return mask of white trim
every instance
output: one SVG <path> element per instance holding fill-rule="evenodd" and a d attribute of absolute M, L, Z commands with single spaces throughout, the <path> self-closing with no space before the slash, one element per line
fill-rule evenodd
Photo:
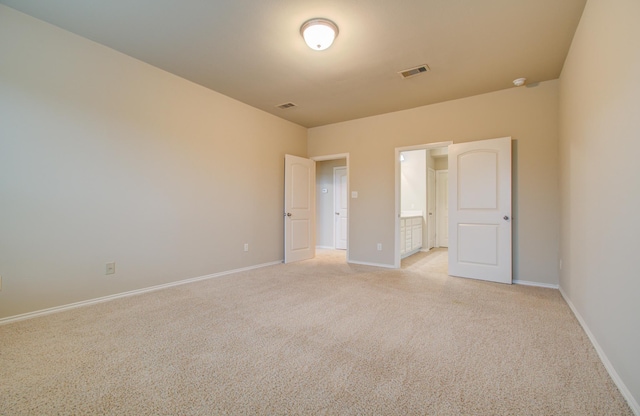
<path fill-rule="evenodd" d="M 105 302 L 117 299 L 146 293 L 177 286 L 223 276 L 251 270 L 284 263 L 280 259 L 279 261 L 271 262 L 243 268 L 230 270 L 193 278 L 186 279 L 169 283 L 149 287 L 120 293 L 64 305 L 7 317 L 0 319 L 0 325 L 6 324 L 52 314 L 81 307 Z"/>
<path fill-rule="evenodd" d="M 364 262 L 349 260 L 351 261 L 348 261 L 349 264 L 353 264 L 369 266 L 385 268 L 390 269 L 396 269 L 395 265 L 389 264 L 384 264 L 376 263 Z"/>
<path fill-rule="evenodd" d="M 559 285 L 557 284 L 542 283 L 538 282 L 519 280 L 513 280 L 512 283 L 518 285 L 530 286 L 546 288 L 555 289 L 559 289 Z"/>
<path fill-rule="evenodd" d="M 325 161 L 343 159 L 347 159 L 347 161 L 349 157 L 349 153 L 341 153 L 339 154 L 318 156 L 310 157 L 311 160 L 318 161 Z"/>
<path fill-rule="evenodd" d="M 563 287 L 559 287 L 559 291 L 577 319 L 590 340 L 607 371 L 625 399 L 635 415 L 640 416 L 640 406 L 620 377 L 614 367 L 597 341 L 595 337 L 580 314 L 562 288 Z"/>
<path fill-rule="evenodd" d="M 401 259 L 403 259 L 419 252 L 423 252 L 425 250 L 419 249 L 415 249 L 409 252 L 405 252 L 405 253 L 401 255 Z"/>
<path fill-rule="evenodd" d="M 336 248 L 332 246 L 324 246 L 316 245 L 316 249 L 321 249 L 336 250 Z"/>

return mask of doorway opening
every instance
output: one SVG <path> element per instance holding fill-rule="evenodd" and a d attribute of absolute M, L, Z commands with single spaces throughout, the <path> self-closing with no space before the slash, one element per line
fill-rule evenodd
<path fill-rule="evenodd" d="M 315 221 L 316 231 L 316 239 L 315 244 L 317 250 L 326 250 L 340 252 L 347 263 L 349 259 L 349 164 L 349 154 L 338 154 L 312 158 L 316 163 L 316 217 Z"/>
<path fill-rule="evenodd" d="M 395 149 L 396 171 L 396 225 L 395 233 L 396 239 L 395 267 L 400 268 L 402 259 L 407 258 L 419 252 L 424 252 L 437 248 L 448 248 L 448 192 L 447 179 L 448 169 L 448 145 L 453 142 L 440 142 L 437 143 L 398 148 Z"/>

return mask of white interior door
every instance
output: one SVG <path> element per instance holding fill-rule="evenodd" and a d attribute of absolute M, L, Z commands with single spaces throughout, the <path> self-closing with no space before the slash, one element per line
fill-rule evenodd
<path fill-rule="evenodd" d="M 448 158 L 449 186 L 449 275 L 506 283 L 512 283 L 511 172 L 511 137 L 450 145 Z"/>
<path fill-rule="evenodd" d="M 291 155 L 285 155 L 285 205 L 284 234 L 285 245 L 284 262 L 288 263 L 313 258 L 315 254 L 315 161 Z"/>
<path fill-rule="evenodd" d="M 448 247 L 448 233 L 449 235 L 448 226 L 448 170 L 438 170 L 436 173 L 436 211 L 437 233 L 437 247 Z"/>
<path fill-rule="evenodd" d="M 346 250 L 347 246 L 348 213 L 347 186 L 347 171 L 346 167 L 336 167 L 334 170 L 334 206 L 335 212 L 334 243 L 336 249 L 342 249 Z"/>
<path fill-rule="evenodd" d="M 427 242 L 427 249 L 430 249 L 436 246 L 436 217 L 435 213 L 436 207 L 436 182 L 434 169 L 428 167 L 427 176 L 427 211 L 426 215 L 427 225 L 427 233 L 428 237 Z"/>

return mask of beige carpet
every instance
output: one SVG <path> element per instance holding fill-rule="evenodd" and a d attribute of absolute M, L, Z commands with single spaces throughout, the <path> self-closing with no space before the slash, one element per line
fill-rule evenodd
<path fill-rule="evenodd" d="M 420 253 L 406 260 L 401 271 L 345 264 L 343 252 L 322 251 L 315 260 L 289 265 L 279 265 L 0 326 L 0 415 L 87 415 L 91 414 L 164 415 L 262 414 L 339 415 L 627 415 L 633 414 L 608 375 L 584 332 L 557 290 L 479 282 L 446 276 L 446 252 Z"/>

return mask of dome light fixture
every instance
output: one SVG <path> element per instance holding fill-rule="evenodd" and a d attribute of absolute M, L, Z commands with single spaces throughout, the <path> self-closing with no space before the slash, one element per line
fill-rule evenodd
<path fill-rule="evenodd" d="M 516 87 L 519 87 L 525 84 L 526 80 L 526 78 L 518 78 L 514 80 L 513 83 Z"/>
<path fill-rule="evenodd" d="M 300 27 L 300 32 L 306 43 L 311 49 L 319 51 L 329 48 L 338 34 L 338 28 L 336 24 L 328 19 L 320 18 L 315 18 L 307 21 Z"/>

